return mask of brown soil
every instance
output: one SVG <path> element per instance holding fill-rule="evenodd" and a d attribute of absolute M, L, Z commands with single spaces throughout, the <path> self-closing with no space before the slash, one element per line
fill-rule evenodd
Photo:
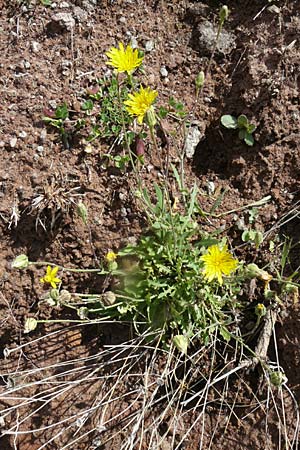
<path fill-rule="evenodd" d="M 45 7 L 37 0 L 1 1 L 0 29 L 2 38 L 0 43 L 1 105 L 0 229 L 1 234 L 0 293 L 1 349 L 13 348 L 60 329 L 58 334 L 29 345 L 1 361 L 1 410 L 17 400 L 4 398 L 12 373 L 67 361 L 70 369 L 78 366 L 70 361 L 96 354 L 107 345 L 114 345 L 127 338 L 128 330 L 121 327 L 64 327 L 56 324 L 41 326 L 29 336 L 23 333 L 25 317 L 72 319 L 69 312 L 63 309 L 54 311 L 38 304 L 43 292 L 39 279 L 44 270 L 12 271 L 9 264 L 17 254 L 26 253 L 31 261 L 51 261 L 70 267 L 93 268 L 109 249 L 117 250 L 143 231 L 144 217 L 135 200 L 133 173 L 103 167 L 103 153 L 107 152 L 108 143 L 96 141 L 91 154 L 86 154 L 80 137 L 73 137 L 65 147 L 55 130 L 45 126 L 42 120 L 44 110 L 64 102 L 76 112 L 86 90 L 107 72 L 104 53 L 117 42 L 135 39 L 142 50 L 148 41 L 153 41 L 154 49 L 146 53 L 144 82 L 159 91 L 158 105 L 166 104 L 170 96 L 183 101 L 203 133 L 193 160 L 184 162 L 188 185 L 198 184 L 201 194 L 200 202 L 205 210 L 212 206 L 220 192 L 226 192 L 218 211 L 229 211 L 271 195 L 271 201 L 259 210 L 258 228 L 272 237 L 277 231 L 299 242 L 299 222 L 298 213 L 300 161 L 299 104 L 299 33 L 300 21 L 298 0 L 278 0 L 270 10 L 267 0 L 237 0 L 230 3 L 230 16 L 224 27 L 235 36 L 235 48 L 225 55 L 216 51 L 204 89 L 195 104 L 194 80 L 199 71 L 207 68 L 210 52 L 200 47 L 197 32 L 199 23 L 205 19 L 216 23 L 219 2 L 211 0 L 202 3 L 183 0 L 127 0 L 105 1 L 80 0 L 56 1 L 54 7 Z M 175 442 L 169 435 L 159 446 L 146 440 L 138 448 L 197 449 L 201 439 L 203 449 L 263 450 L 284 448 L 277 412 L 273 406 L 267 413 L 267 427 L 263 410 L 251 408 L 251 402 L 265 390 L 257 385 L 258 374 L 250 373 L 247 380 L 236 377 L 226 389 L 228 398 L 238 392 L 236 402 L 246 408 L 222 409 L 211 400 L 204 425 L 200 419 L 185 440 L 184 435 L 199 413 L 199 408 L 188 412 L 177 427 Z M 115 368 L 110 362 L 94 382 L 82 383 L 33 415 L 25 430 L 32 430 L 43 427 L 93 406 L 100 389 L 109 389 L 102 381 Z M 299 309 L 297 303 L 285 309 L 277 327 L 277 344 L 281 365 L 288 378 L 288 385 L 299 403 L 300 398 Z M 74 439 L 74 428 L 66 426 L 65 432 L 43 447 L 53 436 L 53 428 L 14 437 L 9 435 L 0 436 L 1 449 L 61 449 Z M 101 411 L 81 425 L 83 433 L 91 432 L 68 449 L 121 449 L 129 434 L 115 418 L 110 426 L 120 433 L 110 442 L 106 443 L 109 430 L 102 434 L 99 428 Z M 243 114 L 257 125 L 254 147 L 247 147 L 234 133 L 220 126 L 221 114 Z M 38 194 L 56 188 L 68 193 L 69 207 L 54 219 L 53 209 L 45 209 L 39 217 L 31 205 Z M 87 292 L 108 288 L 95 276 L 65 274 L 62 283 L 72 291 Z M 161 176 L 160 159 L 148 142 L 142 174 L 145 185 L 150 189 Z M 182 147 L 183 139 L 172 133 L 173 124 L 165 124 L 169 133 L 170 161 L 178 163 L 177 149 Z M 60 12 L 69 13 L 75 20 L 75 26 L 69 30 L 53 26 L 52 15 Z M 288 434 L 295 429 L 295 406 L 287 394 L 285 401 Z M 132 400 L 130 396 L 108 407 L 107 415 L 112 418 L 126 409 Z M 89 211 L 89 228 L 83 224 L 74 207 L 79 198 L 83 200 Z M 232 215 L 227 215 L 213 224 L 232 229 L 232 238 L 238 241 L 236 228 L 232 224 Z M 293 251 L 288 269 L 291 274 L 300 265 L 298 251 Z M 172 416 L 171 410 L 157 432 L 161 437 Z M 214 182 L 217 191 L 211 197 L 207 194 L 207 181 Z M 258 257 L 254 251 L 252 260 L 267 258 L 268 242 Z M 39 394 L 37 385 L 21 392 L 23 396 Z M 4 431 L 19 419 L 15 415 L 2 425 Z M 140 374 L 144 371 L 147 363 L 141 358 L 137 365 Z M 138 401 L 122 418 L 128 416 L 141 405 Z M 154 406 L 157 414 L 166 407 L 162 402 Z M 137 386 L 127 377 L 127 390 Z M 169 76 L 162 77 L 159 70 L 165 66 Z M 273 342 L 269 357 L 274 360 L 275 347 Z M 156 371 L 162 373 L 162 360 Z M 48 368 L 45 373 L 49 376 L 54 372 Z M 151 422 L 146 416 L 145 426 Z M 16 382 L 26 383 L 26 378 Z"/>

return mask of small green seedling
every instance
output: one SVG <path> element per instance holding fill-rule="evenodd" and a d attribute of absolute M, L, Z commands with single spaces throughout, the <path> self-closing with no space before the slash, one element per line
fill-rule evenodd
<path fill-rule="evenodd" d="M 66 103 L 63 103 L 63 104 L 57 107 L 54 113 L 46 111 L 45 110 L 46 113 L 43 119 L 44 122 L 58 129 L 65 147 L 67 148 L 69 147 L 68 140 L 68 135 L 66 129 L 66 121 L 69 120 L 69 112 L 68 107 Z"/>
<path fill-rule="evenodd" d="M 228 129 L 239 129 L 239 138 L 245 142 L 249 146 L 254 146 L 254 139 L 252 135 L 256 129 L 255 125 L 250 123 L 245 115 L 241 114 L 237 118 L 231 115 L 223 115 L 221 118 L 221 122 L 224 127 Z"/>

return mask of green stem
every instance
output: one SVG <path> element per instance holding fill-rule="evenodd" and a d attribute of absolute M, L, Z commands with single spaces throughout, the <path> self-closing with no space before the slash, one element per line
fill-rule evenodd
<path fill-rule="evenodd" d="M 27 264 L 31 265 L 42 266 L 47 265 L 53 267 L 57 267 L 61 270 L 66 270 L 64 271 L 79 273 L 98 273 L 102 270 L 100 268 L 98 269 L 80 269 L 70 268 L 66 268 L 63 266 L 59 265 L 49 262 L 46 261 L 32 262 L 31 261 Z"/>

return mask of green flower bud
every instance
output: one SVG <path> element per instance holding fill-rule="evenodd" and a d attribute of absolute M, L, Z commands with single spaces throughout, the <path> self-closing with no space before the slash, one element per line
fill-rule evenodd
<path fill-rule="evenodd" d="M 287 382 L 287 378 L 285 374 L 283 372 L 279 371 L 272 371 L 270 375 L 270 380 L 273 385 L 277 387 L 281 386 L 283 383 Z"/>
<path fill-rule="evenodd" d="M 245 276 L 249 278 L 258 278 L 266 282 L 268 282 L 272 280 L 272 276 L 266 271 L 262 269 L 259 268 L 256 264 L 252 263 L 250 264 L 248 264 L 245 269 Z"/>
<path fill-rule="evenodd" d="M 79 216 L 80 216 L 84 224 L 87 225 L 88 218 L 88 214 L 87 209 L 83 202 L 79 202 L 77 206 L 77 212 Z"/>
<path fill-rule="evenodd" d="M 29 265 L 30 264 L 27 256 L 28 255 L 22 254 L 18 256 L 17 256 L 13 261 L 11 265 L 12 268 L 17 269 L 26 269 Z"/>
<path fill-rule="evenodd" d="M 50 292 L 50 298 L 56 301 L 58 300 L 59 296 L 59 290 L 57 289 L 51 289 Z"/>
<path fill-rule="evenodd" d="M 220 21 L 222 24 L 228 19 L 229 13 L 228 7 L 225 5 L 223 5 L 220 10 L 219 15 Z"/>
<path fill-rule="evenodd" d="M 255 313 L 258 317 L 262 317 L 266 315 L 266 307 L 261 303 L 260 303 L 256 305 L 255 309 Z"/>
<path fill-rule="evenodd" d="M 28 333 L 36 329 L 37 325 L 37 320 L 34 318 L 27 318 L 25 322 L 24 331 L 24 333 Z"/>
<path fill-rule="evenodd" d="M 148 124 L 150 128 L 154 128 L 157 122 L 156 115 L 153 107 L 151 106 L 148 110 L 146 115 L 146 119 L 147 123 Z"/>
<path fill-rule="evenodd" d="M 188 337 L 183 335 L 178 335 L 173 337 L 173 343 L 177 348 L 180 351 L 184 354 L 187 354 L 187 352 L 189 341 Z"/>
<path fill-rule="evenodd" d="M 84 307 L 82 307 L 77 310 L 77 315 L 78 313 L 79 318 L 83 320 L 88 319 L 88 315 L 89 311 L 88 308 Z"/>
<path fill-rule="evenodd" d="M 199 90 L 201 89 L 204 84 L 205 80 L 205 75 L 203 71 L 200 71 L 197 76 L 195 80 L 196 89 Z"/>

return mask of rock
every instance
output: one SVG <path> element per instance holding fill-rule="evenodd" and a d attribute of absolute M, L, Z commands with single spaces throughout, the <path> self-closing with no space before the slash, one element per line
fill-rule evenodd
<path fill-rule="evenodd" d="M 17 142 L 17 138 L 15 137 L 14 137 L 10 140 L 9 146 L 10 145 L 11 148 L 14 148 L 16 146 Z"/>
<path fill-rule="evenodd" d="M 152 40 L 150 40 L 146 42 L 145 45 L 145 51 L 147 52 L 151 52 L 154 48 L 154 41 Z"/>
<path fill-rule="evenodd" d="M 34 41 L 32 41 L 31 44 L 31 49 L 33 53 L 38 53 L 40 50 L 41 46 L 38 42 Z"/>
<path fill-rule="evenodd" d="M 125 24 L 127 21 L 125 17 L 123 16 L 119 18 L 119 22 L 123 24 Z"/>
<path fill-rule="evenodd" d="M 130 44 L 133 49 L 137 49 L 138 47 L 138 43 L 136 37 L 132 36 L 130 42 Z"/>
<path fill-rule="evenodd" d="M 196 148 L 199 143 L 202 136 L 202 135 L 197 125 L 191 125 L 189 129 L 186 139 L 184 147 L 184 151 L 186 156 L 188 159 L 192 159 L 194 155 Z"/>
<path fill-rule="evenodd" d="M 75 6 L 73 12 L 74 16 L 79 23 L 81 22 L 85 22 L 88 18 L 88 13 L 81 8 L 77 6 Z"/>
<path fill-rule="evenodd" d="M 207 181 L 207 190 L 209 195 L 210 195 L 214 194 L 216 187 L 215 188 L 215 183 L 212 181 Z"/>
<path fill-rule="evenodd" d="M 29 69 L 31 65 L 29 61 L 25 60 L 23 61 L 23 65 L 25 69 Z"/>
<path fill-rule="evenodd" d="M 66 2 L 64 1 L 59 4 L 59 8 L 63 9 L 64 8 L 68 8 L 71 6 Z"/>
<path fill-rule="evenodd" d="M 198 24 L 197 28 L 198 44 L 199 49 L 202 53 L 210 55 L 213 51 L 216 39 L 218 27 L 206 20 Z M 235 39 L 235 35 L 232 33 L 227 31 L 223 28 L 220 35 L 216 49 L 216 52 L 226 54 L 230 53 L 236 46 Z"/>
<path fill-rule="evenodd" d="M 162 66 L 160 70 L 160 73 L 162 77 L 166 78 L 168 76 L 168 72 L 166 68 L 163 66 Z"/>
<path fill-rule="evenodd" d="M 45 129 L 43 129 L 40 134 L 39 138 L 41 142 L 44 142 L 46 140 L 47 134 L 47 130 Z"/>
<path fill-rule="evenodd" d="M 27 137 L 27 133 L 23 130 L 20 132 L 19 131 L 18 137 L 23 138 L 21 139 L 25 139 Z"/>
<path fill-rule="evenodd" d="M 73 29 L 75 25 L 75 21 L 71 13 L 67 13 L 63 12 L 62 13 L 58 13 L 54 14 L 51 18 L 51 20 L 47 25 L 47 31 L 51 34 L 59 34 L 67 31 L 71 31 Z"/>
<path fill-rule="evenodd" d="M 49 102 L 48 102 L 50 106 L 53 110 L 56 110 L 57 106 L 57 104 L 56 100 L 49 100 Z"/>
<path fill-rule="evenodd" d="M 44 151 L 44 147 L 40 145 L 38 147 L 37 145 L 37 150 L 40 154 L 41 153 Z"/>

